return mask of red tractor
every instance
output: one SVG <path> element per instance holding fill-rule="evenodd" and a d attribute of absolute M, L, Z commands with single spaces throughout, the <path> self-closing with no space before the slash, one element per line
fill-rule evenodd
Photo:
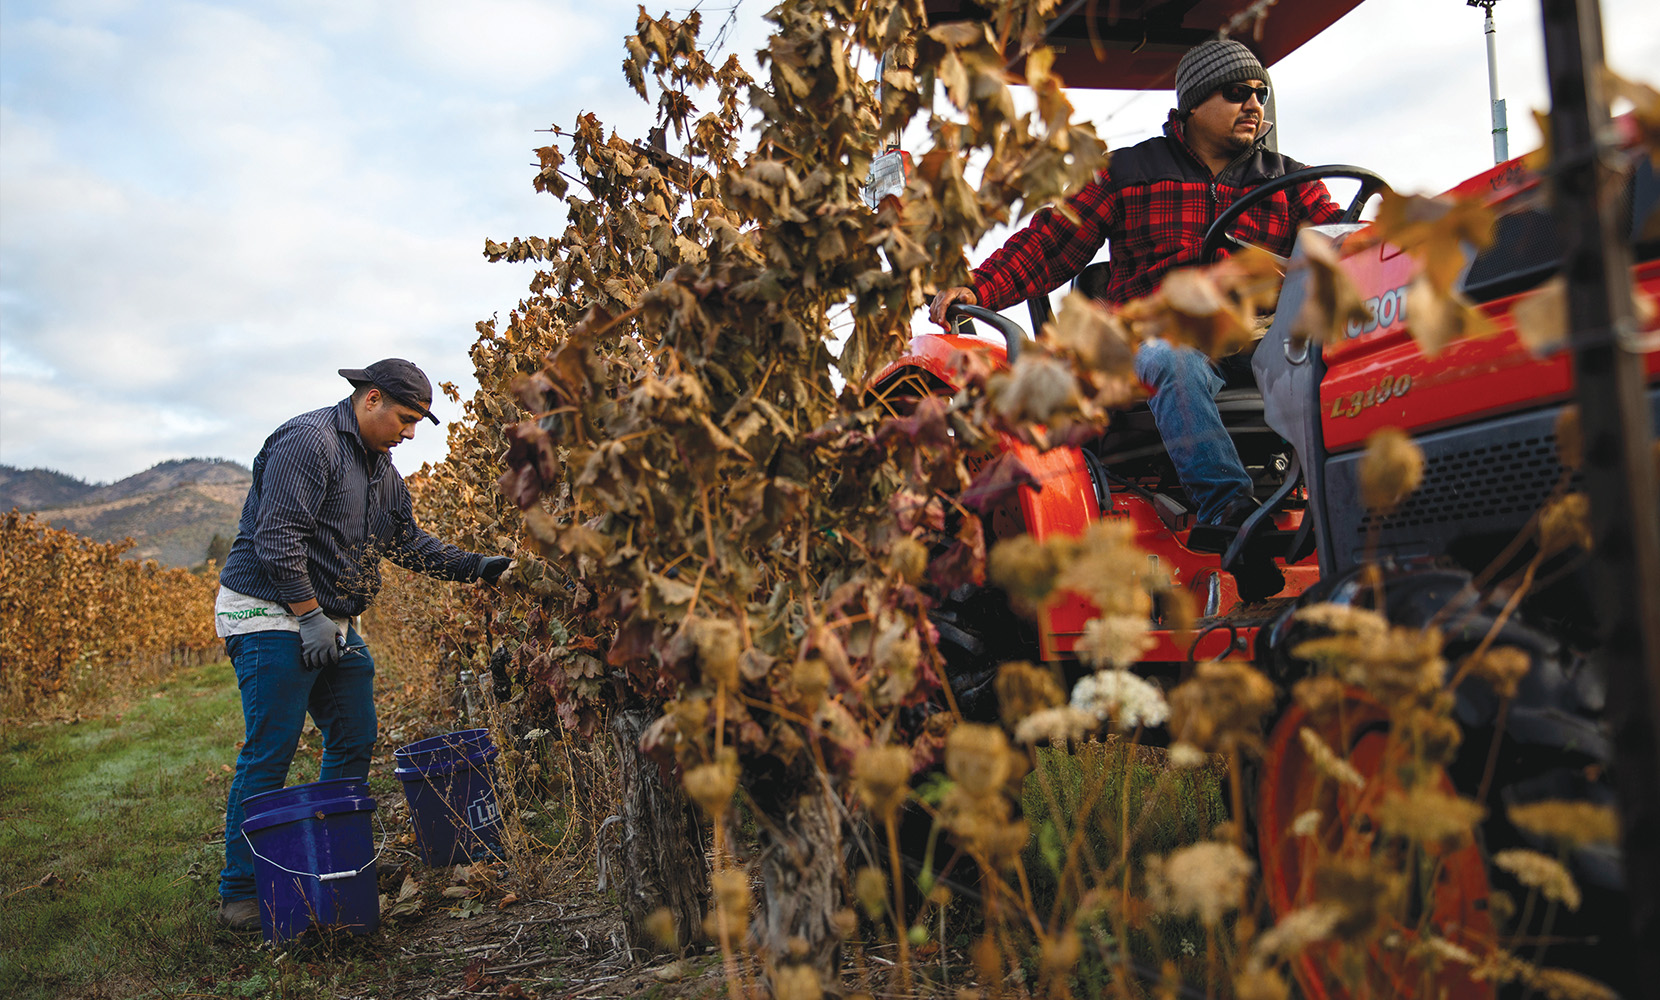
<path fill-rule="evenodd" d="M 1456 341 L 1431 358 L 1411 338 L 1405 302 L 1414 262 L 1358 221 L 1323 227 L 1371 312 L 1336 342 L 1294 348 L 1288 329 L 1308 291 L 1306 273 L 1291 267 L 1273 323 L 1251 358 L 1251 377 L 1229 383 L 1217 402 L 1263 504 L 1223 555 L 1193 551 L 1187 543 L 1193 517 L 1145 404 L 1117 414 L 1098 440 L 1041 453 L 1011 438 L 1004 442 L 1039 480 L 985 520 L 993 537 L 1074 535 L 1104 517 L 1133 524 L 1137 545 L 1193 600 L 1201 619 L 1184 641 L 1156 619 L 1146 668 L 1173 676 L 1198 661 L 1243 656 L 1286 687 L 1309 668 L 1291 653 L 1304 629 L 1290 612 L 1313 600 L 1371 606 L 1377 594 L 1393 624 L 1443 627 L 1450 663 L 1483 641 L 1499 612 L 1473 583 L 1504 579 L 1532 554 L 1511 545 L 1545 502 L 1575 482 L 1557 459 L 1556 426 L 1574 391 L 1569 355 L 1534 356 L 1517 340 L 1513 310 L 1560 270 L 1561 243 L 1538 178 L 1517 158 L 1472 177 L 1448 193 L 1487 202 L 1499 217 L 1491 246 L 1469 257 L 1459 288 L 1500 331 L 1489 338 Z M 1595 653 L 1595 610 L 1574 560 L 1562 558 L 1537 577 L 1497 640 L 1527 652 L 1532 669 L 1507 707 L 1478 681 L 1456 691 L 1465 749 L 1443 780 L 1469 794 L 1488 789 L 1485 847 L 1536 846 L 1506 821 L 1504 806 L 1546 799 L 1611 799 L 1598 779 L 1614 755 L 1603 715 L 1606 687 Z M 1087 24 L 1073 3 L 1051 33 L 1059 71 L 1072 87 L 1168 88 L 1179 55 L 1252 5 L 1242 0 L 1179 3 L 1120 0 L 1114 21 Z M 1034 626 L 1012 615 L 1000 592 L 965 588 L 941 597 L 935 619 L 963 710 L 995 715 L 989 687 L 997 663 L 1015 658 L 1059 662 L 1075 673 L 1073 650 L 1094 610 L 1082 598 L 1051 605 Z M 1269 734 L 1251 817 L 1270 904 L 1277 918 L 1307 902 L 1311 877 L 1291 823 L 1330 796 L 1297 733 L 1316 722 L 1291 703 Z M 955 391 L 955 353 L 981 350 L 1011 363 L 1028 336 L 1017 323 L 982 308 L 957 306 L 958 314 L 997 330 L 1007 347 L 969 336 L 925 333 L 873 382 L 878 395 Z M 1626 910 L 1617 848 L 1579 848 L 1567 858 L 1597 926 L 1552 948 L 1557 963 L 1597 967 L 1605 979 L 1622 980 L 1620 949 L 1597 947 L 1587 934 L 1620 934 Z M 1451 937 L 1495 936 L 1482 846 L 1467 844 L 1438 858 L 1442 886 L 1423 924 Z M 1360 498 L 1359 464 L 1368 435 L 1385 426 L 1406 429 L 1425 457 L 1424 481 L 1409 499 L 1388 514 L 1369 513 Z M 1660 183 L 1648 158 L 1633 151 L 1623 213 L 1640 293 L 1660 297 L 1660 241 L 1653 225 Z M 1356 5 L 1358 0 L 1279 0 L 1253 47 L 1268 66 Z M 1342 731 L 1320 733 L 1364 772 L 1389 770 L 1388 716 L 1356 693 Z M 1316 177 L 1345 176 L 1362 181 L 1350 218 L 1383 181 L 1358 167 L 1316 167 L 1257 187 L 1216 218 L 1205 238 L 1205 261 L 1229 247 L 1229 227 L 1246 207 L 1277 188 Z M 1270 548 L 1285 576 L 1285 589 L 1268 600 L 1243 604 L 1230 569 L 1248 545 Z M 1417 996 L 1416 966 L 1380 955 L 1371 986 Z M 1348 996 L 1310 957 L 1295 972 L 1308 996 Z M 928 0 L 930 18 L 941 22 L 984 15 L 971 2 Z M 1650 417 L 1660 428 L 1660 355 L 1649 353 L 1646 371 Z M 1438 983 L 1451 996 L 1491 996 L 1494 988 L 1456 973 Z M 1032 301 L 1034 324 L 1047 319 L 1048 302 Z M 1384 585 L 1369 582 L 1366 566 L 1383 568 Z M 1330 821 L 1354 830 L 1352 814 Z"/>

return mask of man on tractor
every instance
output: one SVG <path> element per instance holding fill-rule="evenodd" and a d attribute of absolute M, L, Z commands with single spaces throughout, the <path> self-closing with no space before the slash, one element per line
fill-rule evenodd
<path fill-rule="evenodd" d="M 1269 75 L 1255 55 L 1241 42 L 1217 38 L 1197 45 L 1182 57 L 1175 74 L 1177 101 L 1161 135 L 1113 154 L 1110 166 L 1066 201 L 1076 221 L 1050 208 L 1041 211 L 973 272 L 971 285 L 943 289 L 932 302 L 929 318 L 948 329 L 947 307 L 958 302 L 999 310 L 1057 288 L 1087 266 L 1104 242 L 1110 245 L 1109 277 L 1092 294 L 1116 304 L 1146 295 L 1175 267 L 1208 263 L 1199 259 L 1205 231 L 1212 221 L 1247 190 L 1304 166 L 1269 149 L 1265 139 L 1273 126 L 1262 113 L 1269 94 Z M 1135 359 L 1136 376 L 1153 392 L 1148 405 L 1179 477 L 1196 509 L 1197 524 L 1188 537 L 1190 549 L 1222 552 L 1257 506 L 1250 478 L 1218 412 L 1214 397 L 1226 384 L 1213 363 L 1199 351 L 1152 338 L 1141 345 Z M 1245 213 L 1235 231 L 1239 239 L 1288 257 L 1300 226 L 1338 222 L 1343 213 L 1319 182 L 1311 181 L 1275 194 Z M 1251 601 L 1277 593 L 1284 582 L 1271 557 L 1248 549 L 1236 575 L 1242 596 Z"/>

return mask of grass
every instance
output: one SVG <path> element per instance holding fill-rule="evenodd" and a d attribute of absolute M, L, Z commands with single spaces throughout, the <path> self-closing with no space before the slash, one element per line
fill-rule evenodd
<path fill-rule="evenodd" d="M 0 730 L 0 995 L 16 998 L 138 996 L 301 996 L 319 991 L 315 969 L 258 950 L 258 938 L 221 931 L 216 925 L 217 877 L 223 862 L 222 829 L 225 798 L 242 731 L 240 700 L 228 662 L 192 669 L 103 719 Z M 318 738 L 313 732 L 298 756 L 290 782 L 315 780 Z"/>
<path fill-rule="evenodd" d="M 1204 840 L 1229 817 L 1225 797 L 1226 768 L 1218 759 L 1192 770 L 1168 770 L 1163 752 L 1110 738 L 1107 743 L 1087 742 L 1068 753 L 1048 748 L 1038 751 L 1035 768 L 1024 781 L 1023 808 L 1034 833 L 1024 858 L 1039 916 L 1047 919 L 1056 905 L 1066 914 L 1078 907 L 1084 886 L 1122 885 L 1126 861 L 1129 877 L 1139 885 L 1145 858 Z M 1173 960 L 1188 978 L 1203 977 L 1204 929 L 1193 920 L 1157 919 L 1137 923 L 1128 943 L 1131 959 L 1155 970 L 1164 960 Z M 1086 947 L 1074 983 L 1090 996 L 1109 980 L 1109 956 L 1123 946 L 1112 934 L 1110 921 L 1097 917 L 1081 921 Z M 1070 870 L 1066 863 L 1074 843 L 1079 851 Z M 1064 872 L 1069 878 L 1064 892 L 1059 880 Z M 1122 844 L 1125 832 L 1131 837 L 1127 851 Z"/>
<path fill-rule="evenodd" d="M 224 663 L 194 669 L 132 703 L 125 711 L 94 720 L 9 729 L 0 735 L 0 890 L 6 894 L 0 905 L 0 994 L 17 997 L 125 994 L 142 991 L 150 980 L 167 980 L 198 972 L 205 957 L 217 965 L 214 922 L 225 794 L 242 732 L 240 704 L 231 668 Z"/>

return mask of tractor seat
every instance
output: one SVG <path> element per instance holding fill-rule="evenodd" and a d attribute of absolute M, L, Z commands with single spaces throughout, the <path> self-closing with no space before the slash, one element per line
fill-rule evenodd
<path fill-rule="evenodd" d="M 1099 458 L 1110 467 L 1114 464 L 1164 453 L 1165 447 L 1148 405 L 1144 400 L 1114 414 L 1107 430 L 1101 439 Z M 1215 400 L 1225 428 L 1236 441 L 1246 437 L 1269 436 L 1277 440 L 1278 436 L 1265 422 L 1262 393 L 1254 386 L 1234 387 L 1230 385 L 1220 392 Z"/>

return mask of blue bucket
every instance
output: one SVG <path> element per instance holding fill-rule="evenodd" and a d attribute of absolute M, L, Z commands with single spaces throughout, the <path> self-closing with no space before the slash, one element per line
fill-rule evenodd
<path fill-rule="evenodd" d="M 494 790 L 494 773 L 491 763 L 499 754 L 486 728 L 459 731 L 415 742 L 395 751 L 395 776 L 401 781 L 415 826 L 416 842 L 423 863 L 434 867 L 472 860 L 499 859 L 501 817 Z"/>
<path fill-rule="evenodd" d="M 312 927 L 355 934 L 369 934 L 379 926 L 379 902 L 371 815 L 377 806 L 361 779 L 332 779 L 255 795 L 245 800 L 242 830 L 253 851 L 258 906 L 265 940 L 274 944 L 293 939 Z"/>

